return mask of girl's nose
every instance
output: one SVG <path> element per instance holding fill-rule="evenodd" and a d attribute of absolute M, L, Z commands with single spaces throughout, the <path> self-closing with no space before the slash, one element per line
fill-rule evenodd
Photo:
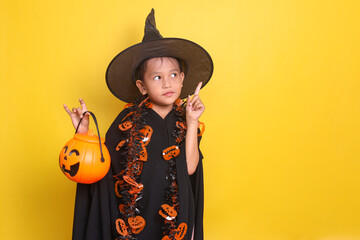
<path fill-rule="evenodd" d="M 168 88 L 172 85 L 171 84 L 169 77 L 165 77 L 164 76 L 163 81 L 162 87 L 164 88 Z"/>

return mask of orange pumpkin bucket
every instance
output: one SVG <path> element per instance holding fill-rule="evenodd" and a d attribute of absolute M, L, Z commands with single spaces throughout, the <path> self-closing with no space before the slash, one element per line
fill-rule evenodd
<path fill-rule="evenodd" d="M 59 161 L 60 168 L 66 177 L 75 182 L 89 184 L 99 181 L 106 175 L 110 167 L 110 155 L 104 143 L 104 139 L 100 138 L 99 130 L 95 115 L 91 112 L 88 111 L 93 118 L 97 128 L 98 136 L 94 135 L 91 129 L 85 134 L 78 134 L 77 131 L 80 125 L 82 119 L 80 120 L 74 136 L 71 140 L 67 142 L 60 152 Z"/>

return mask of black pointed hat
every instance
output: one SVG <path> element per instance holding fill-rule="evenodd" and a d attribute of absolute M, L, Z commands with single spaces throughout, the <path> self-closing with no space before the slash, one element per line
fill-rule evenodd
<path fill-rule="evenodd" d="M 116 97 L 125 102 L 132 102 L 137 95 L 139 95 L 139 91 L 135 84 L 136 79 L 135 74 L 136 70 L 143 61 L 156 57 L 172 57 L 181 61 L 184 66 L 185 77 L 180 98 L 184 98 L 193 93 L 198 83 L 202 82 L 202 88 L 207 84 L 211 77 L 213 72 L 213 63 L 211 58 L 207 51 L 197 44 L 189 40 L 177 38 L 163 38 L 156 26 L 154 14 L 154 9 L 152 9 L 145 22 L 145 32 L 142 42 L 132 46 L 119 53 L 111 62 L 108 67 L 106 74 L 106 79 L 107 85 L 110 90 Z"/>

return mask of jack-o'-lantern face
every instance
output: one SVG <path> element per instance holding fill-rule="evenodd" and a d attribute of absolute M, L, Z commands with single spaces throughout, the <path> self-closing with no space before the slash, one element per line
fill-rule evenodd
<path fill-rule="evenodd" d="M 187 224 L 185 223 L 181 223 L 176 230 L 175 238 L 176 240 L 180 240 L 184 238 L 186 234 L 187 230 Z"/>
<path fill-rule="evenodd" d="M 163 204 L 162 206 L 161 204 L 161 209 L 159 210 L 159 214 L 167 220 L 170 221 L 174 219 L 177 215 L 177 213 L 175 209 L 171 206 L 170 206 L 167 204 Z"/>
<path fill-rule="evenodd" d="M 59 164 L 62 171 L 70 180 L 80 183 L 93 183 L 100 180 L 105 176 L 109 169 L 110 165 L 110 156 L 102 138 L 101 141 L 102 149 L 103 154 L 101 155 L 100 147 L 99 142 L 99 138 L 93 134 L 92 130 L 89 130 L 87 134 L 75 134 L 71 140 L 67 142 L 61 151 L 59 157 Z"/>
<path fill-rule="evenodd" d="M 68 146 L 65 146 L 63 149 L 62 155 L 60 155 L 60 167 L 64 174 L 70 176 L 70 177 L 74 177 L 78 172 L 80 164 L 77 157 L 80 155 L 78 150 L 76 149 L 71 149 L 70 151 Z M 61 156 L 63 156 L 63 159 L 61 159 Z"/>
<path fill-rule="evenodd" d="M 128 121 L 126 121 L 124 122 L 119 125 L 119 129 L 123 131 L 125 131 L 131 128 L 132 126 L 132 122 Z"/>
<path fill-rule="evenodd" d="M 123 236 L 129 235 L 128 234 L 128 233 L 126 225 L 124 221 L 125 220 L 123 220 L 119 218 L 119 219 L 116 220 L 116 229 L 120 235 L 121 234 Z"/>
<path fill-rule="evenodd" d="M 169 147 L 164 150 L 163 151 L 163 157 L 165 160 L 169 160 L 173 158 L 174 157 L 178 156 L 180 152 L 180 150 L 178 146 L 172 145 L 174 146 Z"/>
<path fill-rule="evenodd" d="M 139 229 L 144 227 L 145 225 L 145 220 L 144 218 L 140 216 L 135 216 L 137 217 L 130 217 L 128 218 L 128 222 L 131 228 L 135 229 Z"/>
<path fill-rule="evenodd" d="M 147 146 L 150 141 L 151 137 L 153 133 L 153 129 L 150 126 L 146 125 L 145 125 L 143 129 L 140 130 L 141 135 L 143 136 L 142 141 L 143 145 L 146 146 Z"/>
<path fill-rule="evenodd" d="M 137 188 L 143 188 L 143 184 L 139 183 L 136 182 L 134 178 L 130 177 L 131 176 L 124 175 L 123 178 L 125 181 L 126 182 L 131 185 Z"/>
<path fill-rule="evenodd" d="M 139 160 L 142 161 L 147 161 L 148 157 L 148 155 L 146 147 L 142 144 L 141 151 L 140 149 L 139 156 Z"/>

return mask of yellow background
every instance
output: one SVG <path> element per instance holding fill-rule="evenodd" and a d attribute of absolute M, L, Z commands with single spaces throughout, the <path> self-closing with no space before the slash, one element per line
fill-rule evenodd
<path fill-rule="evenodd" d="M 75 184 L 64 177 L 58 166 L 58 155 L 63 144 L 71 138 L 74 130 L 61 104 L 77 106 L 79 97 L 84 98 L 90 110 L 97 114 L 102 137 L 124 104 L 111 95 L 105 84 L 105 71 L 108 64 L 117 53 L 142 39 L 145 18 L 153 6 L 156 11 L 157 25 L 163 36 L 191 39 L 209 51 L 215 63 L 215 71 L 211 81 L 200 93 L 207 108 L 201 120 L 207 124 L 201 147 L 205 157 L 205 235 L 207 240 L 221 239 L 270 240 L 351 240 L 360 239 L 360 153 L 359 149 L 360 125 L 360 1 L 290 0 L 168 1 L 74 0 L 32 1 L 0 0 L 0 110 L 1 156 L 0 179 L 0 239 L 71 239 Z"/>

